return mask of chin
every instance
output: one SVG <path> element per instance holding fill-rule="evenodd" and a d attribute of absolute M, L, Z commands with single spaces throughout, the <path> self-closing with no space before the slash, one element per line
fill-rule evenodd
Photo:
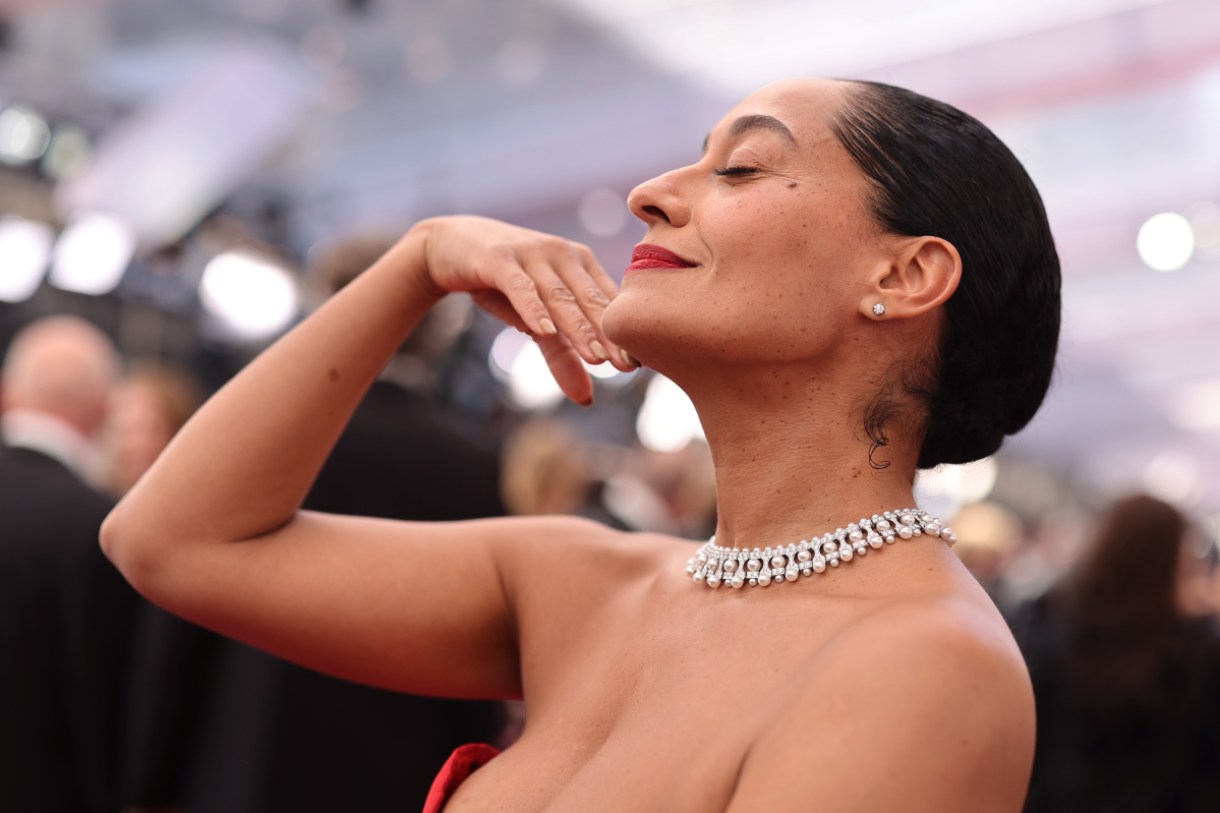
<path fill-rule="evenodd" d="M 602 315 L 601 324 L 602 329 L 607 338 L 618 345 L 622 332 L 622 323 L 629 315 L 628 307 L 625 307 L 623 301 L 624 295 L 620 292 L 607 306 Z"/>
<path fill-rule="evenodd" d="M 673 306 L 659 301 L 652 295 L 619 294 L 609 305 L 603 314 L 602 323 L 603 332 L 609 340 L 626 351 L 644 366 L 671 377 L 672 368 L 684 365 L 682 359 L 689 359 L 691 353 L 698 351 L 689 344 L 695 332 L 690 324 L 685 325 Z"/>
<path fill-rule="evenodd" d="M 659 326 L 664 324 L 664 317 L 654 312 L 647 300 L 629 293 L 621 293 L 608 305 L 602 316 L 602 328 L 606 337 L 612 342 L 625 350 L 638 360 L 647 364 L 642 356 L 646 356 L 648 348 L 661 337 L 657 336 Z"/>

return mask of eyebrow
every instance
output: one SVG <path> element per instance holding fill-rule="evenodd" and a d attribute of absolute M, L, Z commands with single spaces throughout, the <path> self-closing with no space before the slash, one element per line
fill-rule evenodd
<path fill-rule="evenodd" d="M 794 146 L 797 142 L 792 132 L 783 122 L 776 118 L 765 114 L 748 114 L 740 117 L 733 121 L 728 130 L 727 138 L 736 138 L 750 131 L 760 129 L 767 130 L 777 133 Z M 706 153 L 710 138 L 710 134 L 703 140 L 702 152 Z"/>

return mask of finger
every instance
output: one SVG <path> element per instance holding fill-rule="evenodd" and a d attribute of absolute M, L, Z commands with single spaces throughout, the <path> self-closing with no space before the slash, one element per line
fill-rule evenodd
<path fill-rule="evenodd" d="M 527 331 L 537 336 L 554 336 L 558 334 L 558 329 L 550 312 L 540 296 L 538 287 L 522 265 L 516 261 L 499 263 L 493 273 L 496 288 L 507 300 L 524 324 Z"/>
<path fill-rule="evenodd" d="M 591 249 L 584 246 L 579 247 L 584 250 L 577 253 L 586 272 L 606 297 L 611 300 L 617 295 L 619 287 L 611 275 L 602 266 Z"/>
<path fill-rule="evenodd" d="M 571 400 L 584 406 L 592 405 L 593 398 L 593 382 L 583 365 L 580 356 L 566 337 L 560 335 L 548 337 L 539 337 L 535 339 L 543 355 L 554 378 L 565 395 Z"/>
<path fill-rule="evenodd" d="M 563 336 L 540 337 L 534 336 L 555 379 L 565 396 L 578 403 L 587 406 L 592 403 L 593 389 L 592 381 L 570 343 Z M 470 293 L 472 300 L 487 312 L 514 328 L 530 333 L 528 327 L 504 295 L 492 288 Z"/>
<path fill-rule="evenodd" d="M 562 335 L 568 339 L 576 351 L 588 362 L 594 364 L 610 360 L 610 351 L 600 330 L 601 315 L 608 300 L 584 273 L 575 258 L 565 251 L 557 256 L 553 253 L 542 254 L 532 253 L 522 257 L 522 263 L 530 277 L 534 280 L 538 293 Z"/>
<path fill-rule="evenodd" d="M 602 313 L 608 305 L 618 294 L 618 285 L 600 263 L 591 249 L 586 246 L 578 244 L 575 250 L 583 272 L 593 283 L 605 298 L 594 321 L 600 334 L 605 338 L 604 330 L 602 328 Z M 606 346 L 610 348 L 611 362 L 618 369 L 627 372 L 637 369 L 640 365 L 621 348 L 615 346 L 613 342 L 605 341 Z"/>
<path fill-rule="evenodd" d="M 528 326 L 506 297 L 500 291 L 493 289 L 482 289 L 470 292 L 470 297 L 474 303 L 492 316 L 510 326 L 528 334 L 531 332 Z"/>
<path fill-rule="evenodd" d="M 565 320 L 561 326 L 565 334 L 576 338 L 574 343 L 587 362 L 595 364 L 607 361 L 622 371 L 632 371 L 640 365 L 606 337 L 601 324 L 605 309 L 617 292 L 615 283 L 600 265 L 592 251 L 582 244 L 564 241 L 558 246 L 549 246 L 546 252 L 525 259 L 527 269 L 538 285 L 544 302 L 556 317 Z"/>

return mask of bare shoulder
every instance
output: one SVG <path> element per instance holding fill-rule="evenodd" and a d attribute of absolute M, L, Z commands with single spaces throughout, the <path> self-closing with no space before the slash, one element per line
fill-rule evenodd
<path fill-rule="evenodd" d="M 1023 660 L 1004 622 L 992 608 L 967 598 L 941 597 L 899 601 L 855 622 L 819 651 L 793 685 L 791 701 L 745 759 L 731 810 L 806 810 L 812 793 L 826 813 L 901 811 L 1016 813 L 1022 807 L 1033 755 L 1034 729 L 1033 695 Z"/>
<path fill-rule="evenodd" d="M 497 567 L 502 576 L 509 600 L 519 613 L 528 613 L 532 609 L 547 613 L 556 609 L 575 609 L 581 602 L 604 603 L 608 593 L 630 588 L 641 580 L 653 577 L 661 569 L 660 564 L 682 541 L 661 535 L 621 531 L 592 520 L 567 516 L 549 516 L 499 520 L 494 548 Z"/>
<path fill-rule="evenodd" d="M 678 541 L 662 535 L 621 531 L 592 520 L 570 516 L 541 516 L 512 518 L 495 520 L 496 552 L 498 563 L 504 571 L 528 582 L 534 578 L 550 578 L 562 573 L 575 576 L 598 571 L 611 575 L 622 576 L 633 570 L 645 570 L 656 563 Z"/>
<path fill-rule="evenodd" d="M 567 675 L 580 658 L 581 648 L 574 642 L 593 638 L 589 631 L 613 627 L 627 610 L 645 596 L 659 573 L 667 572 L 661 564 L 682 541 L 660 535 L 620 531 L 590 520 L 568 517 L 525 518 L 499 526 L 506 535 L 496 542 L 496 562 L 510 614 L 514 639 L 518 642 L 523 687 L 536 693 Z"/>

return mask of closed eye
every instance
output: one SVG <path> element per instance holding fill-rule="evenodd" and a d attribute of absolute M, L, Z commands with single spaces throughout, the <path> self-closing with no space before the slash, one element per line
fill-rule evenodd
<path fill-rule="evenodd" d="M 721 176 L 742 176 L 756 173 L 760 170 L 754 167 L 742 166 L 732 166 L 730 167 L 718 168 L 714 170 L 714 174 Z"/>

